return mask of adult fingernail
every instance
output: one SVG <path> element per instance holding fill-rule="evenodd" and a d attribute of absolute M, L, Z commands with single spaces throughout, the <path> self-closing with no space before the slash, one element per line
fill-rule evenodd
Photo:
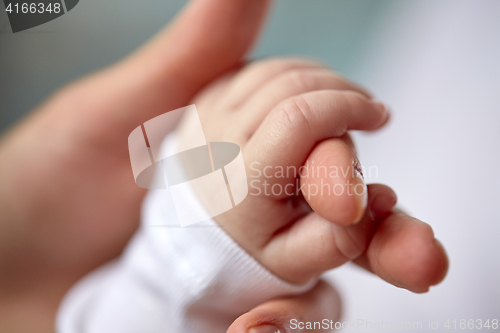
<path fill-rule="evenodd" d="M 374 216 L 376 217 L 384 215 L 390 212 L 395 206 L 397 202 L 397 198 L 395 195 L 391 195 L 383 193 L 381 193 L 374 198 L 370 206 L 370 209 Z"/>
<path fill-rule="evenodd" d="M 249 331 L 249 333 L 282 333 L 282 331 L 277 327 L 273 325 L 262 325 L 264 326 L 259 326 L 251 328 Z"/>
<path fill-rule="evenodd" d="M 384 103 L 378 100 L 374 99 L 373 98 L 370 102 L 378 111 L 382 113 L 386 111 L 387 111 L 386 107 Z"/>
<path fill-rule="evenodd" d="M 374 107 L 381 115 L 381 119 L 380 123 L 384 123 L 387 119 L 389 116 L 389 114 L 387 106 L 383 103 L 377 100 L 371 100 L 370 102 Z"/>
<path fill-rule="evenodd" d="M 355 169 L 356 176 L 352 179 L 351 190 L 355 197 L 357 202 L 357 213 L 355 218 L 352 224 L 356 224 L 361 221 L 367 206 L 368 201 L 367 188 L 362 176 L 361 172 Z"/>

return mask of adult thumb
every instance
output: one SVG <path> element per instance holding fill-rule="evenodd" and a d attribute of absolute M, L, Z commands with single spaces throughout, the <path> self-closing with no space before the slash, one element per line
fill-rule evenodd
<path fill-rule="evenodd" d="M 159 70 L 166 80 L 172 79 L 189 89 L 197 89 L 224 71 L 237 64 L 250 48 L 258 35 L 271 0 L 194 0 L 185 9 L 174 21 L 174 22 L 155 38 L 132 58 L 144 71 L 146 63 L 149 70 Z"/>
<path fill-rule="evenodd" d="M 194 95 L 205 85 L 223 73 L 237 66 L 256 40 L 271 2 L 271 0 L 193 0 L 170 25 L 142 48 L 120 63 L 117 67 L 117 75 L 122 78 L 114 81 L 126 82 L 135 81 L 134 88 L 138 88 L 141 82 L 147 87 L 148 93 L 143 95 L 151 99 L 146 107 L 141 107 L 140 120 L 146 120 L 163 112 L 187 105 Z M 156 110 L 160 104 L 162 111 Z"/>
<path fill-rule="evenodd" d="M 257 37 L 272 0 L 193 0 L 173 22 L 139 50 L 115 65 L 63 89 L 53 103 L 48 104 L 48 108 L 66 114 L 73 109 L 77 116 L 86 118 L 79 123 L 96 124 L 107 134 L 112 127 L 113 142 L 127 142 L 127 138 L 131 131 L 142 123 L 163 113 L 188 105 L 196 93 L 204 86 L 225 72 L 239 65 Z"/>

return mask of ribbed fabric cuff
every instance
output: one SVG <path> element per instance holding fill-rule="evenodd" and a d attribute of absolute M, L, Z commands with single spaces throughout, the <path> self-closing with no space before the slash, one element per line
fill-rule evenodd
<path fill-rule="evenodd" d="M 170 270 L 171 274 L 175 274 L 179 286 L 184 286 L 182 293 L 179 297 L 179 302 L 183 304 L 186 308 L 193 307 L 223 314 L 229 317 L 237 316 L 266 301 L 280 296 L 301 294 L 311 289 L 315 285 L 316 279 L 302 285 L 293 285 L 275 276 L 242 248 L 220 227 L 212 220 L 189 227 L 148 228 L 148 225 L 169 224 L 165 219 L 173 213 L 165 211 L 168 193 L 162 192 L 150 192 L 150 198 L 145 202 L 143 220 L 146 231 L 148 242 L 154 247 L 154 251 L 163 262 L 170 260 L 175 267 Z M 193 191 L 184 193 L 194 210 L 204 209 Z M 165 149 L 169 149 L 175 142 L 175 136 L 171 135 L 164 144 Z"/>
<path fill-rule="evenodd" d="M 110 332 L 133 333 L 137 332 L 146 333 L 166 332 L 173 333 L 224 332 L 237 317 L 263 302 L 277 297 L 304 293 L 315 285 L 316 280 L 300 286 L 288 283 L 278 278 L 261 265 L 212 220 L 187 227 L 180 227 L 175 218 L 175 211 L 169 192 L 165 190 L 154 190 L 149 192 L 143 206 L 142 226 L 129 245 L 119 261 L 105 266 L 94 272 L 77 284 L 65 298 L 58 315 L 58 333 L 106 333 Z M 203 209 L 195 194 L 188 191 L 187 195 L 193 209 Z"/>

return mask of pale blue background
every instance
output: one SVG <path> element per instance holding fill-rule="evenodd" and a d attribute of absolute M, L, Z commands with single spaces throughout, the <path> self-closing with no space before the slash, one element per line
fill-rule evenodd
<path fill-rule="evenodd" d="M 138 47 L 168 22 L 186 2 L 178 0 L 144 0 L 140 1 L 126 0 L 81 0 L 75 9 L 56 20 L 23 32 L 11 34 L 2 3 L 0 2 L 0 95 L 0 132 L 35 106 L 58 87 L 80 76 L 115 62 Z M 305 54 L 320 58 L 347 74 L 352 74 L 355 68 L 355 58 L 365 40 L 367 32 L 373 27 L 380 13 L 389 5 L 391 1 L 353 0 L 346 1 L 332 0 L 283 0 L 278 2 L 263 38 L 256 49 L 255 56 L 266 56 L 284 54 Z"/>

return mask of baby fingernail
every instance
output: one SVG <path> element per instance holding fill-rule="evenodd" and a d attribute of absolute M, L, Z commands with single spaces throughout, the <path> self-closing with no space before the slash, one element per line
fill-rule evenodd
<path fill-rule="evenodd" d="M 249 333 L 282 333 L 279 328 L 273 325 L 262 325 L 264 326 L 259 326 L 251 328 L 249 331 Z"/>
<path fill-rule="evenodd" d="M 356 176 L 352 180 L 351 189 L 353 194 L 357 201 L 357 214 L 353 222 L 353 224 L 360 222 L 364 214 L 368 201 L 367 188 L 365 183 L 361 174 L 358 170 L 355 170 Z"/>

